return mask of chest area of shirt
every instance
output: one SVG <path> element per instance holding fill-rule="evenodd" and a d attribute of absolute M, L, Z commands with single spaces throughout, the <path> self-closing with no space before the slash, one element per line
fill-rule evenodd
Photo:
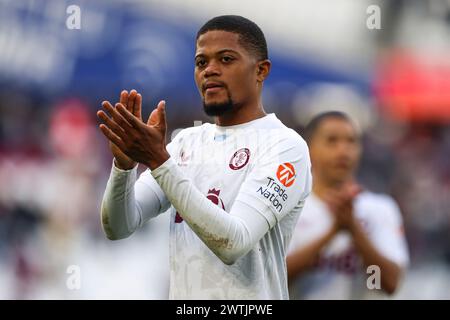
<path fill-rule="evenodd" d="M 202 141 L 189 141 L 179 146 L 177 152 L 174 156 L 178 166 L 180 167 L 186 176 L 203 195 L 226 211 L 229 211 L 239 191 L 240 187 L 243 183 L 251 170 L 253 160 L 256 158 L 257 150 L 252 144 L 232 139 L 225 141 L 215 141 L 212 139 L 202 139 Z"/>
<path fill-rule="evenodd" d="M 239 142 L 231 139 L 228 143 L 223 142 L 209 141 L 197 141 L 181 145 L 176 156 L 177 164 L 189 178 L 193 180 L 197 183 L 201 181 L 222 180 L 231 182 L 245 178 L 253 161 L 256 156 L 257 151 L 255 147 L 248 143 Z"/>

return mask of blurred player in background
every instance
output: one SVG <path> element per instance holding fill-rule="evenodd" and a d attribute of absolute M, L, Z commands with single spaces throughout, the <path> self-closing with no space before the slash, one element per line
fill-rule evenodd
<path fill-rule="evenodd" d="M 169 209 L 171 214 L 170 237 L 170 264 L 171 268 L 170 299 L 288 299 L 287 275 L 285 258 L 291 236 L 305 199 L 310 192 L 312 183 L 308 148 L 303 139 L 294 131 L 288 128 L 273 114 L 266 114 L 261 101 L 263 83 L 269 73 L 271 64 L 268 58 L 265 36 L 256 24 L 240 16 L 220 16 L 209 21 L 198 31 L 195 58 L 195 80 L 203 101 L 205 113 L 215 119 L 215 124 L 207 124 L 182 130 L 166 148 L 165 102 L 161 101 L 151 114 L 147 123 L 142 122 L 141 111 L 142 96 L 135 91 L 122 92 L 119 103 L 114 107 L 108 102 L 102 103 L 109 116 L 103 110 L 97 113 L 103 123 L 99 127 L 111 143 L 111 149 L 115 159 L 102 203 L 102 223 L 108 238 L 116 240 L 127 237 L 148 220 Z M 136 163 L 141 163 L 149 168 L 136 180 Z"/>
<path fill-rule="evenodd" d="M 305 130 L 305 136 L 310 149 L 314 181 L 312 194 L 307 200 L 293 236 L 287 261 L 291 299 L 357 299 L 373 297 L 370 293 L 383 291 L 392 294 L 398 286 L 402 273 L 409 261 L 407 247 L 403 232 L 402 218 L 398 207 L 394 200 L 386 195 L 375 194 L 362 189 L 355 181 L 354 176 L 361 154 L 361 144 L 358 131 L 354 124 L 346 114 L 333 111 L 320 114 L 309 123 Z M 374 264 L 380 268 L 380 290 L 368 290 L 367 279 L 375 272 L 370 268 L 368 274 L 366 268 Z M 371 288 L 378 286 L 375 275 L 369 282 Z"/>

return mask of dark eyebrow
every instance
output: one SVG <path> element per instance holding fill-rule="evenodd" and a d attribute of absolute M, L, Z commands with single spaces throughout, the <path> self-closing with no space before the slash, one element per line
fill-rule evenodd
<path fill-rule="evenodd" d="M 226 49 L 223 49 L 217 52 L 216 54 L 221 54 L 227 52 L 233 53 L 239 56 L 241 55 L 236 51 L 232 49 L 224 48 Z M 204 57 L 205 55 L 201 53 L 199 54 L 198 54 L 193 58 L 196 59 L 200 57 Z"/>
<path fill-rule="evenodd" d="M 218 54 L 221 54 L 227 52 L 233 53 L 237 55 L 240 55 L 238 52 L 232 49 L 223 49 L 219 51 Z"/>

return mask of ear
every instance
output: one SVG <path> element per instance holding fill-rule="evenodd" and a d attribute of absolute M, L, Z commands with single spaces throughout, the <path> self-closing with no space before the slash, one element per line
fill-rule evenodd
<path fill-rule="evenodd" d="M 267 77 L 269 75 L 271 67 L 271 61 L 267 59 L 265 60 L 259 61 L 257 64 L 257 81 L 262 83 Z"/>

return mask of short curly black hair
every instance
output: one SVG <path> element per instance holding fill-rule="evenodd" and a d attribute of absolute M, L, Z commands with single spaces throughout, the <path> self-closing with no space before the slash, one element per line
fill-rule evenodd
<path fill-rule="evenodd" d="M 268 52 L 266 40 L 264 34 L 257 24 L 244 17 L 236 15 L 224 15 L 215 17 L 208 21 L 201 27 L 197 33 L 196 40 L 203 34 L 209 31 L 216 30 L 226 31 L 238 34 L 240 44 L 250 52 L 255 55 L 258 60 L 263 60 L 268 59 Z"/>

